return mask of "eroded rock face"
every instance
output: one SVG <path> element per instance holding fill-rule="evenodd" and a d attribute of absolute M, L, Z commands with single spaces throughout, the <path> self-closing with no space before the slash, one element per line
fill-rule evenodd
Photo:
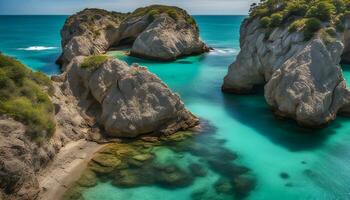
<path fill-rule="evenodd" d="M 153 59 L 164 60 L 174 60 L 179 57 L 182 56 L 194 54 L 199 54 L 208 51 L 208 47 L 199 39 L 199 33 L 196 26 L 189 24 L 183 19 L 176 21 L 167 15 L 163 15 L 155 20 L 148 26 L 146 30 L 141 33 L 137 38 L 132 47 L 131 54 L 135 56 Z"/>
<path fill-rule="evenodd" d="M 278 116 L 293 118 L 301 125 L 312 127 L 320 127 L 334 120 L 338 111 L 346 112 L 350 99 L 349 92 L 346 88 L 346 84 L 339 64 L 344 50 L 344 35 L 340 34 L 334 41 L 325 41 L 318 35 L 308 41 L 304 40 L 303 33 L 299 32 L 290 33 L 287 26 L 274 29 L 271 34 L 267 37 L 267 30 L 260 27 L 260 22 L 258 18 L 252 21 L 245 20 L 241 27 L 241 50 L 235 62 L 229 67 L 229 71 L 224 80 L 223 91 L 239 93 L 252 91 L 256 85 L 260 85 L 265 84 L 265 99 Z"/>
<path fill-rule="evenodd" d="M 133 44 L 131 54 L 145 58 L 160 60 L 173 60 L 181 56 L 203 53 L 209 50 L 207 46 L 199 39 L 199 31 L 192 17 L 187 14 L 187 12 L 179 8 L 164 6 L 152 6 L 141 9 L 150 10 L 142 12 L 138 10 L 130 14 L 125 14 L 96 9 L 86 9 L 68 18 L 61 32 L 63 52 L 57 62 L 64 67 L 76 56 L 85 56 L 103 53 L 112 47 L 127 44 Z M 172 10 L 173 18 L 164 10 Z"/>
<path fill-rule="evenodd" d="M 55 105 L 56 114 L 55 115 L 56 125 L 57 125 L 55 134 L 50 138 L 43 141 L 33 141 L 26 131 L 26 126 L 22 123 L 14 120 L 5 116 L 0 116 L 0 195 L 1 199 L 9 199 L 26 200 L 38 198 L 39 193 L 42 188 L 40 188 L 37 177 L 41 172 L 54 158 L 61 148 L 71 141 L 75 141 L 84 138 L 88 137 L 90 129 L 87 124 L 70 97 L 64 96 L 56 83 L 54 83 L 55 91 L 51 98 L 52 101 Z"/>
<path fill-rule="evenodd" d="M 102 125 L 106 131 L 110 136 L 125 137 L 134 137 L 143 134 L 155 132 L 159 132 L 165 134 L 170 134 L 180 130 L 184 130 L 192 127 L 198 124 L 198 119 L 186 109 L 180 98 L 169 89 L 160 79 L 143 67 L 137 66 L 133 66 L 129 67 L 126 63 L 116 59 L 108 58 L 105 62 L 94 68 L 82 68 L 81 65 L 85 58 L 83 57 L 77 57 L 67 66 L 66 77 L 63 88 L 66 88 L 64 92 L 68 95 L 77 97 L 80 106 L 96 119 L 98 123 Z"/>

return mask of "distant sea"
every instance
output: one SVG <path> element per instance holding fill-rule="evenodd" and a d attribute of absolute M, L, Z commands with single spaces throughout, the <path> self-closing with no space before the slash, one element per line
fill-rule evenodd
<path fill-rule="evenodd" d="M 282 200 L 312 199 L 319 200 L 350 199 L 350 119 L 340 117 L 326 129 L 310 131 L 299 127 L 292 121 L 281 121 L 276 119 L 266 105 L 262 92 L 254 95 L 244 96 L 223 94 L 220 89 L 224 77 L 227 71 L 229 64 L 233 62 L 239 51 L 239 28 L 244 16 L 195 16 L 201 31 L 201 36 L 208 45 L 215 49 L 206 55 L 187 57 L 170 63 L 161 63 L 117 55 L 117 57 L 131 64 L 135 62 L 148 67 L 150 71 L 156 74 L 176 92 L 180 95 L 186 106 L 194 113 L 211 124 L 215 128 L 211 134 L 215 137 L 224 141 L 222 146 L 239 155 L 237 162 L 249 168 L 257 181 L 257 185 L 247 198 L 253 200 Z M 60 52 L 60 30 L 67 16 L 0 16 L 0 51 L 4 53 L 17 58 L 34 70 L 40 70 L 50 75 L 59 73 L 59 67 L 54 63 Z M 86 200 L 119 200 L 188 200 L 193 199 L 193 192 L 202 191 L 206 192 L 201 199 L 220 200 L 233 199 L 230 197 L 216 193 L 213 187 L 219 176 L 204 163 L 209 171 L 208 175 L 195 181 L 192 186 L 182 189 L 164 189 L 156 186 L 125 189 L 114 187 L 110 182 L 102 182 L 95 186 L 84 191 L 83 195 Z M 180 155 L 168 149 L 160 149 L 155 152 L 161 161 L 186 166 L 192 160 L 197 158 Z M 345 79 L 350 80 L 349 66 L 344 66 Z"/>

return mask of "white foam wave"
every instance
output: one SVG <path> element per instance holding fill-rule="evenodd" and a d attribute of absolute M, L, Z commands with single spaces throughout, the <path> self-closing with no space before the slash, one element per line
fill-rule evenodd
<path fill-rule="evenodd" d="M 229 48 L 217 48 L 213 50 L 210 53 L 210 54 L 215 55 L 221 56 L 232 55 L 237 55 L 239 51 L 237 49 Z"/>
<path fill-rule="evenodd" d="M 18 48 L 18 50 L 33 51 L 39 51 L 50 50 L 57 49 L 57 47 L 53 47 L 41 46 L 29 46 L 31 47 L 22 48 Z"/>

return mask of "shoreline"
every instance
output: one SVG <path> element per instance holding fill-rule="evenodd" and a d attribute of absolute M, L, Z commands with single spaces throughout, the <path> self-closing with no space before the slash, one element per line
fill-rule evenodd
<path fill-rule="evenodd" d="M 37 200 L 60 200 L 70 185 L 80 178 L 80 176 L 95 153 L 105 146 L 100 144 L 83 139 L 73 142 L 69 143 L 61 149 L 54 159 L 52 163 L 43 170 L 39 172 L 38 176 L 38 180 L 40 189 Z"/>

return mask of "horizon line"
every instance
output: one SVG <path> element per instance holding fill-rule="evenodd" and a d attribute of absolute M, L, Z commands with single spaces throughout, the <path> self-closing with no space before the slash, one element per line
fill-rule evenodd
<path fill-rule="evenodd" d="M 72 13 L 74 14 L 0 14 L 0 16 L 68 16 L 76 14 L 77 13 Z M 248 16 L 248 14 L 191 14 L 191 16 Z"/>

